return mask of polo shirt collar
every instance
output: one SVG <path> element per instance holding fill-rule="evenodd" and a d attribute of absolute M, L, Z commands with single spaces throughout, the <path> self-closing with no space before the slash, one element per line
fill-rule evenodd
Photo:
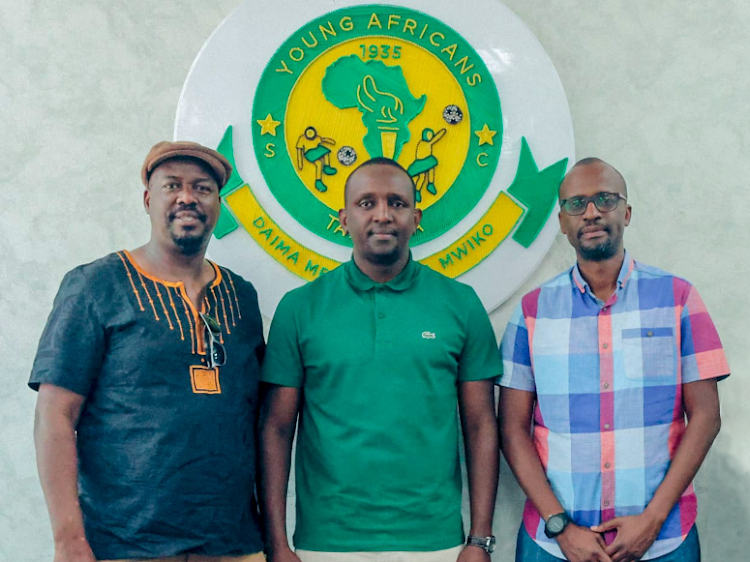
<path fill-rule="evenodd" d="M 624 259 L 618 277 L 618 289 L 623 289 L 625 288 L 630 277 L 634 266 L 634 262 L 630 256 L 628 251 L 625 249 Z M 572 271 L 572 275 L 574 283 L 582 293 L 588 292 L 593 295 L 588 284 L 581 275 L 577 262 Z"/>
<path fill-rule="evenodd" d="M 394 291 L 400 292 L 409 288 L 415 280 L 419 272 L 419 268 L 416 262 L 412 259 L 411 252 L 408 261 L 405 267 L 396 277 L 389 281 L 384 283 L 379 283 L 371 279 L 360 270 L 355 263 L 353 258 L 348 262 L 344 264 L 347 281 L 355 288 L 362 291 L 368 291 L 377 287 L 386 287 Z"/>

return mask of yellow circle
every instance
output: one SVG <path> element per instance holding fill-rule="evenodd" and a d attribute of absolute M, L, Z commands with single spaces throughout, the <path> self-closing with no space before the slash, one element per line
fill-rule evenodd
<path fill-rule="evenodd" d="M 361 163 L 371 158 L 364 146 L 363 139 L 368 132 L 362 121 L 362 115 L 357 108 L 340 109 L 325 99 L 321 87 L 327 68 L 341 58 L 356 55 L 365 60 L 378 60 L 389 66 L 400 66 L 412 96 L 416 98 L 426 95 L 425 107 L 408 125 L 411 138 L 402 148 L 397 160 L 406 170 L 418 159 L 432 155 L 437 161 L 437 165 L 414 178 L 421 193 L 420 208 L 426 209 L 436 202 L 450 189 L 462 168 L 467 155 L 471 138 L 471 128 L 467 102 L 459 83 L 443 62 L 426 49 L 409 41 L 383 36 L 367 36 L 346 41 L 324 52 L 306 67 L 290 93 L 283 125 L 288 154 L 299 178 L 309 191 L 334 212 L 344 206 L 343 194 L 346 178 Z M 459 124 L 448 124 L 443 118 L 443 111 L 449 105 L 457 105 L 464 114 Z M 357 155 L 356 162 L 347 166 L 338 161 L 337 154 L 342 147 L 352 147 Z M 316 187 L 316 179 L 323 183 L 325 192 Z M 432 179 L 435 195 L 427 188 Z M 384 147 L 388 132 L 383 132 Z"/>

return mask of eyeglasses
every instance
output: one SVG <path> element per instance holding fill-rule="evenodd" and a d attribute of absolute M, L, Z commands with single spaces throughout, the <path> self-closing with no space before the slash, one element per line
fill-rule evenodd
<path fill-rule="evenodd" d="M 205 332 L 204 330 L 205 339 L 208 343 L 207 364 L 210 369 L 222 366 L 226 363 L 226 349 L 220 342 L 221 330 L 220 326 L 216 320 L 210 316 L 200 312 L 199 315 L 204 324 Z"/>
<path fill-rule="evenodd" d="M 578 196 L 566 199 L 560 201 L 560 206 L 568 215 L 576 216 L 584 214 L 588 206 L 589 202 L 593 202 L 596 208 L 601 212 L 610 212 L 616 209 L 620 200 L 627 201 L 626 197 L 618 193 L 606 192 L 600 192 L 590 197 Z"/>

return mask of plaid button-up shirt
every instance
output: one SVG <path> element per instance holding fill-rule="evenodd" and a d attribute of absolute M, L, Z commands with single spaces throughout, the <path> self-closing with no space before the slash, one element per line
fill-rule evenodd
<path fill-rule="evenodd" d="M 535 393 L 533 440 L 552 488 L 564 508 L 578 526 L 592 526 L 616 517 L 642 513 L 666 474 L 686 426 L 682 397 L 682 384 L 729 375 L 729 369 L 718 334 L 698 292 L 688 281 L 634 261 L 626 253 L 615 293 L 606 303 L 595 297 L 576 266 L 524 296 L 507 327 L 501 345 L 504 373 L 497 379 L 501 386 Z M 673 509 L 643 560 L 665 555 L 679 546 L 695 522 L 698 503 L 691 483 Z M 544 520 L 528 500 L 524 512 L 525 531 L 547 552 L 564 559 L 557 542 L 544 536 Z"/>

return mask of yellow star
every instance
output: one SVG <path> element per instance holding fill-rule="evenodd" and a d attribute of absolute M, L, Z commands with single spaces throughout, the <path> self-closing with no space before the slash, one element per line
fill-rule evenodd
<path fill-rule="evenodd" d="M 498 132 L 490 129 L 485 122 L 483 129 L 479 131 L 474 132 L 479 138 L 479 146 L 486 144 L 494 145 L 493 138 Z"/>
<path fill-rule="evenodd" d="M 270 112 L 265 119 L 261 120 L 257 120 L 257 122 L 261 127 L 261 136 L 269 133 L 273 136 L 276 136 L 276 129 L 280 124 L 280 122 L 273 119 Z"/>

